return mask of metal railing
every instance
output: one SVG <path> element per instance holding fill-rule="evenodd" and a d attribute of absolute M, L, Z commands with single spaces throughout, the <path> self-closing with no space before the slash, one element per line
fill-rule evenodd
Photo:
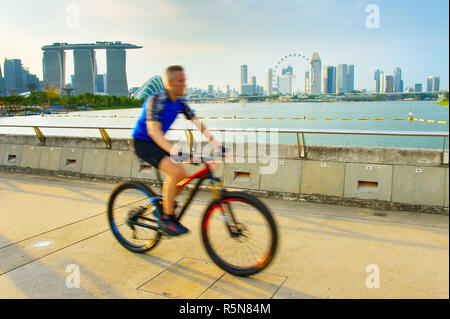
<path fill-rule="evenodd" d="M 333 130 L 329 129 L 277 129 L 275 133 L 296 134 L 297 139 L 298 159 L 307 157 L 307 149 L 305 137 L 305 134 L 326 134 L 349 135 L 385 136 L 438 137 L 443 137 L 443 143 L 442 154 L 446 153 L 445 150 L 446 141 L 449 135 L 449 131 L 391 131 L 369 130 L 344 130 L 337 129 Z M 76 129 L 99 130 L 103 140 L 107 148 L 110 149 L 112 144 L 111 139 L 106 130 L 129 130 L 134 128 L 132 127 L 109 127 L 67 126 L 49 126 L 41 125 L 37 126 L 29 125 L 18 125 L 0 124 L 0 127 L 27 128 L 33 128 L 41 145 L 45 145 L 46 138 L 40 129 L 42 128 L 59 129 Z M 223 132 L 236 133 L 263 132 L 262 129 L 246 128 L 247 129 L 233 128 L 207 128 L 211 132 Z M 184 131 L 192 153 L 192 150 L 194 140 L 193 131 L 197 131 L 195 129 L 173 128 L 170 131 Z"/>

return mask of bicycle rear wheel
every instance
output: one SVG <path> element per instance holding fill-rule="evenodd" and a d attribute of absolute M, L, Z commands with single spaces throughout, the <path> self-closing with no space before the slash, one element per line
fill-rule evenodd
<path fill-rule="evenodd" d="M 151 189 L 143 183 L 132 181 L 121 183 L 112 193 L 108 203 L 108 220 L 113 233 L 115 237 L 122 246 L 134 252 L 143 253 L 155 247 L 160 240 L 161 234 L 159 231 L 145 227 L 144 224 L 157 228 L 157 222 L 153 214 L 156 209 L 161 209 L 158 199 Z"/>
<path fill-rule="evenodd" d="M 260 200 L 253 196 L 242 192 L 230 192 L 224 194 L 221 198 L 212 202 L 206 210 L 202 222 L 202 239 L 208 253 L 215 263 L 224 270 L 234 275 L 241 276 L 248 276 L 259 272 L 270 264 L 276 252 L 278 237 L 276 224 L 269 210 Z"/>

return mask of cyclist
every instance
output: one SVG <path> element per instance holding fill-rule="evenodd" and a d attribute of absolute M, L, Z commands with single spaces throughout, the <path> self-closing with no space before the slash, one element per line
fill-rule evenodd
<path fill-rule="evenodd" d="M 147 97 L 144 103 L 142 112 L 133 131 L 135 153 L 141 159 L 162 171 L 166 176 L 166 180 L 163 185 L 162 189 L 163 195 L 163 212 L 156 213 L 161 228 L 167 233 L 171 235 L 180 235 L 190 231 L 176 219 L 174 213 L 175 199 L 179 191 L 177 183 L 189 176 L 181 163 L 172 160 L 178 156 L 178 152 L 164 135 L 169 129 L 177 117 L 178 113 L 183 113 L 185 117 L 191 121 L 215 147 L 222 147 L 209 132 L 203 123 L 198 120 L 193 112 L 189 107 L 185 98 L 186 79 L 183 67 L 179 65 L 173 65 L 168 67 L 165 71 L 163 81 L 166 89 L 154 95 Z M 220 148 L 224 152 L 224 148 Z"/>

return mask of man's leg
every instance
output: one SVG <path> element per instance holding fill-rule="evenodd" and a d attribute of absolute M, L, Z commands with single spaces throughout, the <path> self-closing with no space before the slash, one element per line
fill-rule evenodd
<path fill-rule="evenodd" d="M 163 207 L 165 214 L 170 215 L 174 215 L 174 205 L 175 199 L 178 194 L 180 190 L 176 185 L 179 182 L 188 176 L 182 164 L 174 162 L 168 156 L 164 156 L 161 160 L 158 167 L 166 176 L 166 180 L 163 185 L 162 189 L 163 195 Z"/>

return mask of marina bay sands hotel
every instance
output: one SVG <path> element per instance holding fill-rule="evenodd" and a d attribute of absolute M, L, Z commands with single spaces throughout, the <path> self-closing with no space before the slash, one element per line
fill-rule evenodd
<path fill-rule="evenodd" d="M 75 94 L 95 93 L 95 80 L 97 73 L 97 65 L 95 55 L 95 49 L 106 49 L 106 60 L 107 64 L 106 77 L 106 93 L 109 95 L 124 96 L 128 96 L 128 88 L 126 72 L 126 49 L 138 49 L 143 47 L 125 43 L 118 41 L 114 42 L 97 42 L 94 44 L 78 44 L 56 43 L 42 47 L 43 53 L 43 61 L 44 83 L 63 89 L 65 86 L 65 50 L 73 50 L 74 64 L 74 86 Z"/>

